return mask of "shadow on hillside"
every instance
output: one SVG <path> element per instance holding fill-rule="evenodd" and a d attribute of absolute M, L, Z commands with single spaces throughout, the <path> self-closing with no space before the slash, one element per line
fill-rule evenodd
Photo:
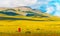
<path fill-rule="evenodd" d="M 24 20 L 35 21 L 49 21 L 47 20 L 36 20 L 32 19 L 22 18 L 16 18 L 4 17 L 0 17 L 0 20 Z M 53 20 L 48 20 L 51 21 L 55 21 Z"/>

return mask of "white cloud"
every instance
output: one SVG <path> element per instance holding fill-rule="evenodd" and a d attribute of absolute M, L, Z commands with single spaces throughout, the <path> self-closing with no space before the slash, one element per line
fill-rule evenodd
<path fill-rule="evenodd" d="M 36 0 L 0 0 L 0 7 L 11 7 L 22 6 L 29 6 L 34 4 L 38 1 Z"/>
<path fill-rule="evenodd" d="M 0 7 L 4 7 L 9 6 L 9 2 L 11 1 L 5 0 L 0 0 Z"/>
<path fill-rule="evenodd" d="M 60 7 L 59 3 L 55 3 L 56 7 L 56 10 L 59 11 L 60 11 Z"/>
<path fill-rule="evenodd" d="M 47 10 L 46 14 L 47 13 L 51 13 L 55 10 L 54 9 L 53 7 L 48 7 Z"/>

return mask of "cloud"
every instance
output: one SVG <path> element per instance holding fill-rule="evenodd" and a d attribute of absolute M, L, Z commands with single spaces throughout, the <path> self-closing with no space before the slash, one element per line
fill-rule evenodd
<path fill-rule="evenodd" d="M 56 10 L 59 11 L 60 11 L 60 7 L 59 3 L 55 3 L 56 7 Z"/>
<path fill-rule="evenodd" d="M 48 7 L 47 10 L 46 14 L 47 13 L 52 13 L 53 9 L 54 11 L 53 7 Z"/>
<path fill-rule="evenodd" d="M 23 6 L 29 6 L 34 4 L 38 1 L 36 0 L 0 0 L 0 7 L 12 7 Z"/>
<path fill-rule="evenodd" d="M 38 1 L 35 5 L 34 4 L 32 8 L 38 9 L 42 11 L 42 12 L 45 11 L 43 12 L 47 11 L 45 12 L 55 16 L 60 16 L 60 0 L 38 0 Z M 41 9 L 41 7 L 42 7 L 42 8 Z"/>
<path fill-rule="evenodd" d="M 9 4 L 10 1 L 6 0 L 0 0 L 0 7 L 4 7 L 9 6 L 10 2 Z"/>
<path fill-rule="evenodd" d="M 47 12 L 45 12 L 55 16 L 59 16 L 60 18 L 60 4 L 58 3 L 56 3 L 52 4 L 56 6 L 53 6 L 47 7 Z"/>

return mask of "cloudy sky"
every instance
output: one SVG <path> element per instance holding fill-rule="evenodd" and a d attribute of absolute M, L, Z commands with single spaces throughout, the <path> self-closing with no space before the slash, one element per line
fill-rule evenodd
<path fill-rule="evenodd" d="M 12 7 L 23 6 L 29 6 L 34 4 L 38 1 L 36 0 L 0 0 L 0 7 Z"/>
<path fill-rule="evenodd" d="M 37 9 L 42 11 L 43 12 L 51 14 L 51 15 L 60 16 L 60 0 L 0 0 L 0 7 L 10 7 L 8 8 L 13 7 L 24 6 L 28 6 L 32 8 L 33 9 Z"/>

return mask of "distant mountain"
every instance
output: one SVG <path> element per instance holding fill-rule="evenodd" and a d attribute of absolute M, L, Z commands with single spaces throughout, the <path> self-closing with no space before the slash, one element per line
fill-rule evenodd
<path fill-rule="evenodd" d="M 19 6 L 21 7 L 9 8 L 0 8 L 0 14 L 4 14 L 10 16 L 17 16 L 15 15 L 21 16 L 19 15 L 24 16 L 29 16 L 42 17 L 48 17 L 49 16 L 50 18 L 50 15 L 46 13 L 42 13 L 42 12 L 38 10 L 32 9 L 30 7 L 24 6 Z"/>
<path fill-rule="evenodd" d="M 25 19 L 27 17 L 28 18 L 28 17 L 31 18 L 31 17 L 34 17 L 34 18 L 41 18 L 42 19 L 43 18 L 43 19 L 46 18 L 47 19 L 57 20 L 58 19 L 59 20 L 60 18 L 56 17 L 56 16 L 53 16 L 46 13 L 42 13 L 40 10 L 32 9 L 30 7 L 27 7 L 27 6 L 20 6 L 20 7 L 15 7 L 15 8 L 0 8 L 0 17 L 5 17 L 6 15 L 7 17 L 15 17 L 16 18 L 16 17 L 20 17 L 21 18 L 21 16 L 24 16 Z M 15 16 L 17 16 L 15 17 Z M 38 19 L 39 20 L 39 19 Z"/>

